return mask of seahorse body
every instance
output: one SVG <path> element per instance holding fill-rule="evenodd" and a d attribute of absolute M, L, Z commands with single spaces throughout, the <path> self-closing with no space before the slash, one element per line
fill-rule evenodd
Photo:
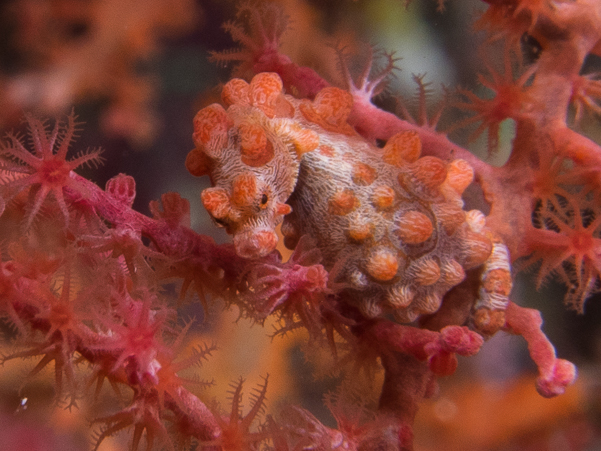
<path fill-rule="evenodd" d="M 250 84 L 238 79 L 232 80 L 224 87 L 222 97 L 227 109 L 215 104 L 200 111 L 195 118 L 195 149 L 189 153 L 186 163 L 192 175 L 209 174 L 214 186 L 201 193 L 202 202 L 214 219 L 233 235 L 237 253 L 248 258 L 260 257 L 272 251 L 278 243 L 274 228 L 281 222 L 286 245 L 292 249 L 303 234 L 312 235 L 322 253 L 324 266 L 331 270 L 338 261 L 337 277 L 348 285 L 363 313 L 370 318 L 385 312 L 393 312 L 400 321 L 412 321 L 420 315 L 437 311 L 446 292 L 465 278 L 465 271 L 483 265 L 493 254 L 497 265 L 505 248 L 486 228 L 484 215 L 476 210 L 464 211 L 461 195 L 473 178 L 472 167 L 462 159 L 446 162 L 431 156 L 420 157 L 421 143 L 416 132 L 402 132 L 392 137 L 381 149 L 361 138 L 346 121 L 352 106 L 352 95 L 337 88 L 324 88 L 313 101 L 299 100 L 283 94 L 281 81 L 276 74 L 263 73 L 254 77 Z M 507 298 L 507 268 L 503 267 L 503 283 L 485 285 L 483 308 L 502 308 L 501 301 L 491 307 L 485 299 Z"/>

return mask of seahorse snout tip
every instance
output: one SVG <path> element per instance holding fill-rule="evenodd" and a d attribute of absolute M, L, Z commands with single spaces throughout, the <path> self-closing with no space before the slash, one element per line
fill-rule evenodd
<path fill-rule="evenodd" d="M 274 231 L 268 230 L 250 230 L 234 235 L 234 243 L 237 254 L 245 258 L 253 259 L 262 257 L 270 253 L 276 248 L 278 241 L 278 236 Z"/>

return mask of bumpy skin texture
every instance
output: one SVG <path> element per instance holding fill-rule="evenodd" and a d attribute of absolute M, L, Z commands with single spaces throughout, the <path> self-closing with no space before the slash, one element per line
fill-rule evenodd
<path fill-rule="evenodd" d="M 275 227 L 283 221 L 282 230 L 287 247 L 294 248 L 300 237 L 307 234 L 313 237 L 322 253 L 324 266 L 330 271 L 335 266 L 336 281 L 347 285 L 347 291 L 365 316 L 372 318 L 391 311 L 401 322 L 411 322 L 420 315 L 437 312 L 445 293 L 465 279 L 466 271 L 483 266 L 482 285 L 474 319 L 475 325 L 486 333 L 493 333 L 503 325 L 503 314 L 512 285 L 506 248 L 486 227 L 484 214 L 476 210 L 463 211 L 462 193 L 473 180 L 473 170 L 465 160 L 444 161 L 432 156 L 420 157 L 421 144 L 416 132 L 405 132 L 395 135 L 380 149 L 359 136 L 346 121 L 352 106 L 352 96 L 344 90 L 328 87 L 319 92 L 313 101 L 295 99 L 282 93 L 282 84 L 277 74 L 261 73 L 249 83 L 236 78 L 225 85 L 222 96 L 226 109 L 216 103 L 199 111 L 194 120 L 194 137 L 196 148 L 188 154 L 186 166 L 193 175 L 210 175 L 213 186 L 201 194 L 202 202 L 213 218 L 231 234 L 238 254 L 250 258 L 262 257 L 275 249 L 277 242 Z"/>

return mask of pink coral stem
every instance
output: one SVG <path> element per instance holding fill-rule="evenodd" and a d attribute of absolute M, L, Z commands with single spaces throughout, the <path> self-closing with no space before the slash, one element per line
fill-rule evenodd
<path fill-rule="evenodd" d="M 537 380 L 537 389 L 541 395 L 548 398 L 556 396 L 565 392 L 566 387 L 572 384 L 576 377 L 576 367 L 570 362 L 556 357 L 555 349 L 541 329 L 542 319 L 540 312 L 536 310 L 522 307 L 510 302 L 506 311 L 506 323 L 504 329 L 510 333 L 523 336 L 527 342 L 531 357 L 539 369 L 539 376 Z"/>

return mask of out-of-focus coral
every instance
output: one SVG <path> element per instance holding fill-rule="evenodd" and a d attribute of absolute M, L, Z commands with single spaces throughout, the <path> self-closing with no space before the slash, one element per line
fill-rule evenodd
<path fill-rule="evenodd" d="M 599 443 L 601 432 L 587 416 L 584 410 L 600 408 L 587 399 L 589 389 L 584 386 L 592 381 L 580 381 L 564 396 L 549 401 L 539 397 L 528 388 L 532 382 L 531 378 L 525 376 L 509 382 L 475 381 L 468 378 L 454 384 L 445 384 L 444 391 L 437 399 L 426 401 L 416 420 L 416 451 L 430 451 L 445 449 L 451 451 L 468 449 L 472 451 L 499 450 L 581 450 Z"/>
<path fill-rule="evenodd" d="M 150 56 L 161 48 L 160 38 L 176 36 L 188 32 L 199 23 L 201 12 L 194 0 L 167 0 L 133 1 L 93 0 L 84 2 L 75 0 L 13 0 L 2 5 L 3 25 L 9 31 L 4 51 L 13 55 L 0 76 L 0 123 L 3 127 L 14 123 L 25 109 L 52 116 L 63 112 L 75 103 L 97 99 L 106 103 L 102 119 L 104 130 L 108 133 L 126 137 L 137 145 L 147 145 L 157 134 L 158 123 L 153 110 L 157 86 L 153 76 L 145 73 L 143 68 Z"/>

